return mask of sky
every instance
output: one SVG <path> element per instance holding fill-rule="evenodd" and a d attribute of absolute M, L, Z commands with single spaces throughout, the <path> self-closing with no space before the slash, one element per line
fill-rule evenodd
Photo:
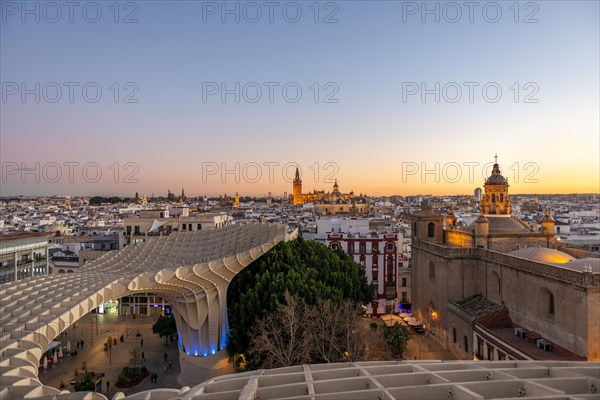
<path fill-rule="evenodd" d="M 300 167 L 304 191 L 330 190 L 336 178 L 342 191 L 372 195 L 469 194 L 482 185 L 496 154 L 513 193 L 596 193 L 600 191 L 599 1 L 408 2 L 404 1 L 94 1 L 54 2 L 1 0 L 0 50 L 1 110 L 0 119 L 1 195 L 165 195 L 185 188 L 186 195 L 281 195 L 291 191 L 295 167 Z"/>

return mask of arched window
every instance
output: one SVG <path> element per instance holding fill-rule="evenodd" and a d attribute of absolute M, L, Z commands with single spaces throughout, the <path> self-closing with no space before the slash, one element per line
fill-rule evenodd
<path fill-rule="evenodd" d="M 432 222 L 431 221 L 428 225 L 428 237 L 434 237 L 435 235 L 435 224 Z"/>
<path fill-rule="evenodd" d="M 554 318 L 556 310 L 555 307 L 554 295 L 548 288 L 544 287 L 540 289 L 540 294 L 538 298 L 538 309 L 541 316 L 548 318 Z"/>
<path fill-rule="evenodd" d="M 436 273 L 435 269 L 435 265 L 432 260 L 431 262 L 430 260 L 429 265 L 429 279 L 434 280 L 435 278 Z"/>
<path fill-rule="evenodd" d="M 493 271 L 492 274 L 492 282 L 493 282 L 491 287 L 494 289 L 497 289 L 497 293 L 501 293 L 501 283 L 500 278 L 497 272 Z"/>
<path fill-rule="evenodd" d="M 463 337 L 464 345 L 464 349 L 467 354 L 469 351 L 468 339 L 466 335 Z"/>
<path fill-rule="evenodd" d="M 453 327 L 452 331 L 453 343 L 456 343 L 457 341 L 457 332 L 455 327 Z"/>
<path fill-rule="evenodd" d="M 503 203 L 504 201 L 504 197 L 502 192 L 500 195 L 500 202 Z"/>
<path fill-rule="evenodd" d="M 495 194 L 492 194 L 491 197 L 491 202 L 494 203 L 496 202 L 496 199 Z"/>

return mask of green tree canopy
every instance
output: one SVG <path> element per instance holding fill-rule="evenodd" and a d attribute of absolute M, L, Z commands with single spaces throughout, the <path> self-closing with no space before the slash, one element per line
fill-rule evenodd
<path fill-rule="evenodd" d="M 168 336 L 175 334 L 177 331 L 175 319 L 171 316 L 159 316 L 158 320 L 156 321 L 152 327 L 152 333 L 157 334 L 162 338 L 164 336 L 166 339 L 166 343 L 168 346 Z"/>
<path fill-rule="evenodd" d="M 347 299 L 360 304 L 368 304 L 372 298 L 372 291 L 360 266 L 340 250 L 333 250 L 322 244 L 314 241 L 307 241 L 300 238 L 292 241 L 279 243 L 265 255 L 248 266 L 233 279 L 228 289 L 228 303 L 230 332 L 228 347 L 230 354 L 246 353 L 250 343 L 251 333 L 259 320 L 278 310 L 280 304 L 284 304 L 286 290 L 292 295 L 297 295 L 301 304 L 315 305 L 319 299 L 328 300 L 335 304 L 340 304 Z"/>

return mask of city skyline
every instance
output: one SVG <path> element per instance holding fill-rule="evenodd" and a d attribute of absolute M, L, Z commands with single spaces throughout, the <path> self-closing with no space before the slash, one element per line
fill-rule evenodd
<path fill-rule="evenodd" d="M 495 152 L 513 193 L 599 193 L 599 35 L 597 2 L 562 2 L 499 3 L 499 13 L 490 2 L 479 3 L 472 13 L 460 2 L 458 10 L 434 1 L 426 10 L 421 2 L 362 2 L 280 3 L 271 16 L 265 8 L 256 20 L 255 9 L 232 2 L 120 2 L 116 10 L 103 3 L 69 12 L 31 3 L 29 12 L 16 2 L 3 2 L 1 30 L 2 108 L 1 128 L 2 195 L 127 195 L 179 191 L 182 186 L 191 194 L 245 193 L 251 195 L 291 192 L 292 166 L 285 180 L 281 168 L 293 162 L 300 165 L 306 190 L 329 190 L 336 177 L 344 191 L 381 195 L 421 193 L 466 195 L 482 184 Z M 203 167 L 214 164 L 232 169 L 237 162 L 248 175 L 237 184 L 232 174 L 223 181 L 217 174 L 203 177 Z M 31 169 L 40 162 L 39 183 L 29 174 L 24 184 L 12 167 Z M 81 167 L 94 162 L 89 172 L 102 171 L 101 179 L 81 175 Z M 421 179 L 421 168 L 432 169 L 440 162 L 438 182 L 432 173 Z M 279 163 L 271 183 L 266 164 Z M 467 177 L 471 163 L 480 163 L 472 181 Z M 254 164 L 262 167 L 261 178 L 254 183 Z M 460 179 L 454 183 L 456 164 L 462 169 Z M 74 182 L 69 182 L 69 166 L 75 168 Z M 62 167 L 60 180 L 54 172 L 55 164 Z M 415 165 L 420 169 L 416 174 L 404 174 Z M 301 7 L 298 21 L 291 11 Z M 125 183 L 128 177 L 140 183 Z M 531 173 L 532 182 L 523 181 Z"/>

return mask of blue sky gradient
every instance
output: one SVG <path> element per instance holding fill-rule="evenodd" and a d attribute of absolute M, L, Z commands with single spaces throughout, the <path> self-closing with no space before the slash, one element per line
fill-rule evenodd
<path fill-rule="evenodd" d="M 481 10 L 492 2 L 479 2 L 471 24 L 463 2 L 457 2 L 464 14 L 455 24 L 429 14 L 423 24 L 420 14 L 402 15 L 409 7 L 435 7 L 436 2 L 366 1 L 317 2 L 320 23 L 314 23 L 314 1 L 295 1 L 303 15 L 297 23 L 287 22 L 280 11 L 288 2 L 277 2 L 273 23 L 269 23 L 264 1 L 253 2 L 264 10 L 258 23 L 246 22 L 242 13 L 238 24 L 230 14 L 224 24 L 220 15 L 206 15 L 203 10 L 244 7 L 246 2 L 158 1 L 119 2 L 119 23 L 114 23 L 114 1 L 97 1 L 103 13 L 98 23 L 88 23 L 81 14 L 82 1 L 71 24 L 65 11 L 56 23 L 46 21 L 41 10 L 39 24 L 30 14 L 21 22 L 23 2 L 2 2 L 0 57 L 2 87 L 0 156 L 4 165 L 58 162 L 98 162 L 104 177 L 92 184 L 78 176 L 70 183 L 65 176 L 55 183 L 29 176 L 22 183 L 20 173 L 4 175 L 2 194 L 106 194 L 131 195 L 135 192 L 162 194 L 185 187 L 188 194 L 281 194 L 292 187 L 282 176 L 282 165 L 295 162 L 302 166 L 305 190 L 330 189 L 323 164 L 335 162 L 342 190 L 372 194 L 469 193 L 482 183 L 483 171 L 471 182 L 465 175 L 455 183 L 440 172 L 447 163 L 490 162 L 496 151 L 515 192 L 599 192 L 599 10 L 597 1 L 553 1 L 519 2 L 519 23 L 514 23 L 514 1 L 496 2 L 503 14 L 497 23 L 487 22 Z M 56 103 L 9 94 L 7 85 L 24 83 L 29 87 L 50 82 L 96 82 L 104 92 L 97 103 L 86 102 L 77 88 L 73 103 L 68 102 L 66 88 Z M 233 164 L 280 162 L 270 183 L 264 167 L 262 178 L 255 182 L 233 176 L 202 176 L 202 163 Z M 229 88 L 255 81 L 263 87 L 263 98 L 255 103 L 212 95 L 203 103 L 203 84 L 207 82 L 225 83 Z M 464 89 L 460 100 L 454 103 L 428 95 L 423 103 L 419 94 L 402 99 L 405 82 L 425 83 L 428 88 L 456 81 Z M 110 165 L 136 162 L 138 183 L 115 183 Z M 436 162 L 441 163 L 438 183 L 434 174 L 402 176 L 408 162 L 433 168 Z M 302 97 L 295 104 L 284 100 L 280 87 L 294 81 L 302 88 Z M 502 96 L 495 104 L 482 98 L 481 86 L 494 81 L 502 90 Z M 123 103 L 126 82 L 135 83 L 137 103 Z M 535 182 L 524 182 L 525 163 L 536 163 Z M 269 102 L 264 82 L 278 82 L 273 103 Z M 472 103 L 463 82 L 478 82 Z M 120 83 L 119 102 L 114 103 L 112 83 Z M 333 11 L 338 23 L 323 23 L 324 17 Z M 319 101 L 314 103 L 312 85 L 319 82 Z M 336 87 L 335 104 L 322 101 Z M 513 83 L 519 82 L 519 101 L 514 101 Z M 537 104 L 523 101 L 534 89 Z M 131 11 L 138 23 L 122 23 Z M 538 23 L 522 22 L 531 12 Z M 308 169 L 318 161 L 319 177 Z M 518 177 L 508 167 L 521 171 Z"/>

